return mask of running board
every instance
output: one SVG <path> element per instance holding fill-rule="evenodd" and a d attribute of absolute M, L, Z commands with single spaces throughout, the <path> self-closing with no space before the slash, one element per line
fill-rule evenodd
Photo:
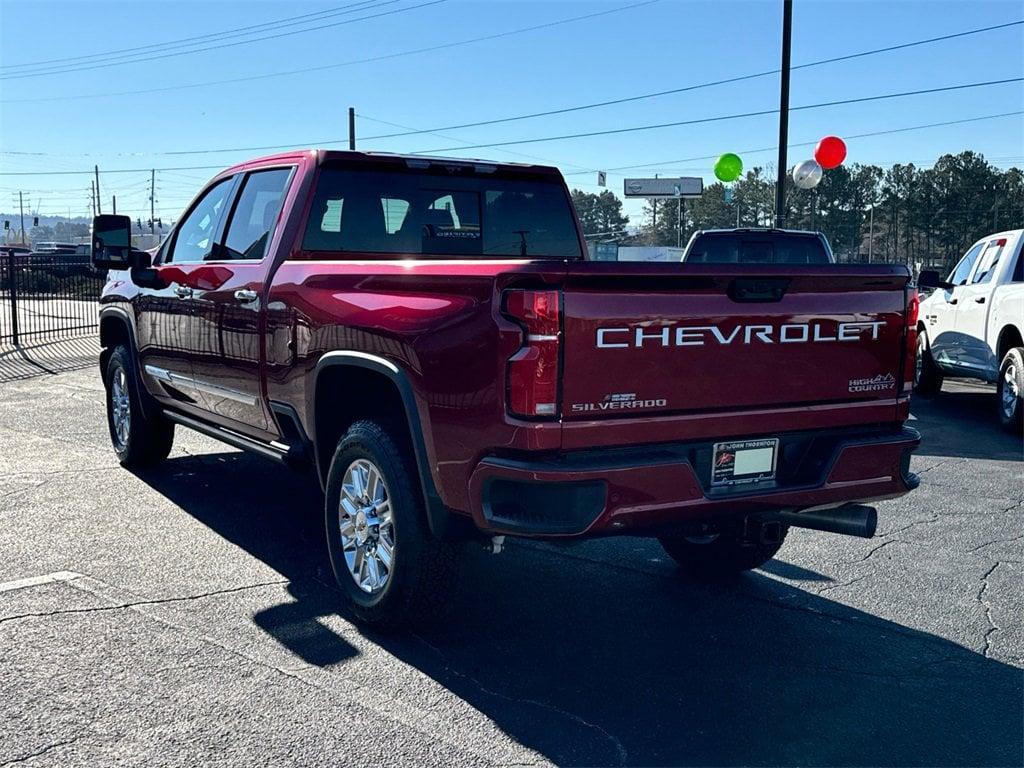
<path fill-rule="evenodd" d="M 295 466 L 295 457 L 290 447 L 285 445 L 276 443 L 268 444 L 214 425 L 209 424 L 170 410 L 164 410 L 163 414 L 168 420 L 218 440 L 233 447 L 256 454 L 289 466 Z"/>

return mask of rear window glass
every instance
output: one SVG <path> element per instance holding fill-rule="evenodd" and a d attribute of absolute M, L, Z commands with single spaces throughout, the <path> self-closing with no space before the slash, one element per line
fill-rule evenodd
<path fill-rule="evenodd" d="M 755 235 L 744 233 L 705 233 L 696 238 L 685 257 L 686 263 L 731 264 L 829 264 L 830 259 L 821 240 L 815 236 L 787 235 Z"/>
<path fill-rule="evenodd" d="M 433 257 L 579 259 L 581 254 L 573 213 L 563 186 L 558 180 L 500 178 L 481 174 L 453 175 L 431 171 L 384 172 L 327 168 L 321 172 L 302 246 L 308 251 L 373 253 Z"/>

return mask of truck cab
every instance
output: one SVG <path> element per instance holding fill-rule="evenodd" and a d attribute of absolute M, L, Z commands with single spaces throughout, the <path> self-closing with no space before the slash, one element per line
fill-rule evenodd
<path fill-rule="evenodd" d="M 921 271 L 919 286 L 933 292 L 921 303 L 915 381 L 916 390 L 923 395 L 933 395 L 941 390 L 943 376 L 968 377 L 998 385 L 1000 419 L 1009 429 L 1019 429 L 1021 420 L 1021 349 L 1024 345 L 1024 262 L 1021 255 L 1024 230 L 1012 230 L 985 236 L 972 245 L 945 279 L 932 270 Z"/>

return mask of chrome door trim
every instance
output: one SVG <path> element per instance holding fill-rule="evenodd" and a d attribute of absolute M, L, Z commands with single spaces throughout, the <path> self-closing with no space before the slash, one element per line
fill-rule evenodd
<path fill-rule="evenodd" d="M 250 406 L 256 406 L 257 398 L 253 395 L 204 381 L 148 364 L 144 366 L 146 373 L 163 382 L 179 387 L 184 387 L 215 396 L 232 400 Z"/>

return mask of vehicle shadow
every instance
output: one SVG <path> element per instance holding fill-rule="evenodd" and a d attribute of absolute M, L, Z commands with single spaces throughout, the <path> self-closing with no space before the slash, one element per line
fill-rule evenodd
<path fill-rule="evenodd" d="M 933 398 L 913 397 L 911 405 L 913 420 L 908 424 L 922 432 L 923 439 L 917 455 L 973 458 L 1012 461 L 1024 461 L 1024 443 L 1019 435 L 1013 435 L 1003 429 L 998 421 L 995 387 L 979 384 L 947 380 L 942 391 Z M 964 441 L 965 432 L 971 435 L 971 441 Z"/>
<path fill-rule="evenodd" d="M 939 637 L 873 616 L 753 572 L 724 585 L 686 583 L 666 565 L 651 563 L 657 547 L 632 539 L 596 542 L 570 551 L 518 541 L 499 557 L 467 544 L 460 587 L 451 595 L 452 613 L 446 621 L 414 633 L 385 635 L 363 630 L 363 636 L 433 679 L 493 721 L 509 737 L 560 765 L 1021 765 L 1024 752 L 1023 672 Z M 253 620 L 269 636 L 306 662 L 323 667 L 357 662 L 358 649 L 325 626 L 322 618 L 338 613 L 322 531 L 322 501 L 314 482 L 242 453 L 221 453 L 177 458 L 139 476 L 189 514 L 286 577 L 293 600 L 257 613 Z M 596 549 L 623 554 L 620 564 L 590 557 Z"/>

